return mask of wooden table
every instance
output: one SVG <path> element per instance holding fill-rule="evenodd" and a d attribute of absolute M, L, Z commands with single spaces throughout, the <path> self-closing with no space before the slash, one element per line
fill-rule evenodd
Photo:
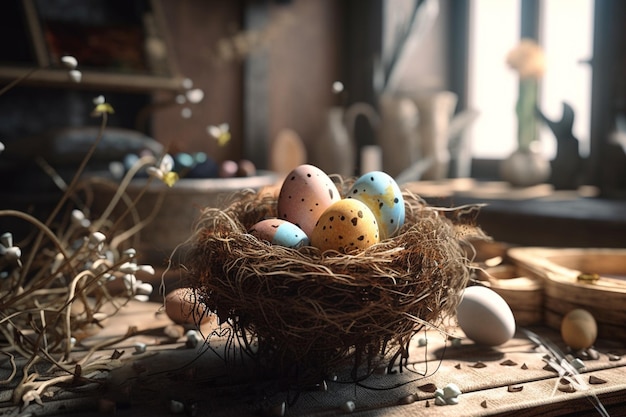
<path fill-rule="evenodd" d="M 519 329 L 514 338 L 498 348 L 481 347 L 466 339 L 455 345 L 445 336 L 433 330 L 417 335 L 413 344 L 408 367 L 392 375 L 378 371 L 360 384 L 355 384 L 343 375 L 338 375 L 338 381 L 326 380 L 327 390 L 317 387 L 300 392 L 295 403 L 287 405 L 286 416 L 325 416 L 343 414 L 342 405 L 352 400 L 356 407 L 353 414 L 360 416 L 477 416 L 496 415 L 553 416 L 581 412 L 575 415 L 599 415 L 593 406 L 591 394 L 596 395 L 612 416 L 626 414 L 626 346 L 601 339 L 596 345 L 601 358 L 586 361 L 579 378 L 590 388 L 586 391 L 566 392 L 557 373 L 545 367 L 544 352 Z M 99 334 L 85 341 L 86 345 L 124 334 L 129 326 L 136 326 L 137 334 L 113 347 L 122 353 L 123 365 L 107 374 L 104 385 L 58 391 L 50 398 L 44 398 L 43 405 L 32 404 L 21 411 L 35 415 L 54 415 L 79 410 L 83 416 L 103 416 L 108 407 L 115 406 L 117 416 L 171 416 L 170 403 L 174 400 L 186 405 L 186 415 L 211 416 L 259 416 L 261 410 L 295 399 L 297 392 L 281 390 L 275 379 L 256 379 L 249 364 L 227 365 L 219 356 L 224 353 L 225 338 L 213 335 L 208 344 L 201 344 L 194 348 L 186 347 L 184 338 L 173 340 L 166 337 L 163 329 L 172 323 L 159 309 L 159 303 L 133 303 L 112 319 Z M 435 406 L 433 388 L 442 388 L 449 383 L 456 383 L 462 391 L 458 405 Z M 8 387 L 0 387 L 0 413 L 3 417 L 19 415 L 19 408 L 7 401 Z M 532 331 L 564 348 L 557 333 L 545 327 L 532 327 Z M 463 339 L 463 332 L 451 324 L 446 330 Z M 135 353 L 135 343 L 146 343 L 146 353 Z M 214 322 L 201 329 L 206 336 L 216 329 Z M 0 361 L 0 377 L 5 378 L 6 364 Z M 400 404 L 412 394 L 415 401 L 408 404 Z M 594 383 L 600 380 L 605 383 L 588 384 L 591 376 Z M 113 350 L 105 350 L 102 355 L 111 355 Z"/>

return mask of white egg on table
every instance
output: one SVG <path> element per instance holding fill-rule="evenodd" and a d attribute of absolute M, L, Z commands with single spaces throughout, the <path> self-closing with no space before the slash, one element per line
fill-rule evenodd
<path fill-rule="evenodd" d="M 468 338 L 481 345 L 492 346 L 497 346 L 507 342 L 512 338 L 515 332 L 516 324 L 511 308 L 501 296 L 491 289 L 481 286 L 472 286 L 466 288 L 463 292 L 461 300 L 457 308 L 457 319 L 460 327 Z"/>

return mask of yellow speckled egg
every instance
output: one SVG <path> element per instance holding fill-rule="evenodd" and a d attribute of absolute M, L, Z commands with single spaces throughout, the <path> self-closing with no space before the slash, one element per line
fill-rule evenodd
<path fill-rule="evenodd" d="M 328 175 L 314 165 L 304 164 L 297 167 L 287 175 L 281 187 L 277 202 L 278 217 L 294 224 L 305 232 L 309 237 L 321 214 L 332 204 L 341 199 L 338 189 Z"/>
<path fill-rule="evenodd" d="M 380 241 L 377 219 L 367 205 L 357 199 L 342 199 L 329 206 L 321 215 L 310 236 L 311 244 L 322 251 L 333 250 L 343 253 L 348 253 L 366 248 Z"/>
<path fill-rule="evenodd" d="M 578 308 L 567 313 L 563 318 L 561 324 L 561 335 L 564 342 L 571 348 L 575 350 L 586 349 L 590 347 L 594 344 L 597 337 L 597 324 L 595 319 L 589 311 Z"/>

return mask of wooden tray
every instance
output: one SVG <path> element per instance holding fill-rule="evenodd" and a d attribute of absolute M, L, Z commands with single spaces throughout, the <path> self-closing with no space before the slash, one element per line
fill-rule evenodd
<path fill-rule="evenodd" d="M 561 320 L 566 313 L 575 308 L 583 308 L 592 313 L 598 324 L 598 337 L 614 340 L 626 341 L 626 249 L 590 249 L 570 248 L 564 249 L 533 247 L 509 249 L 508 256 L 524 275 L 537 277 L 542 280 L 544 289 L 544 320 L 546 325 L 555 329 L 560 329 Z"/>
<path fill-rule="evenodd" d="M 511 308 L 517 325 L 522 326 L 528 326 L 543 323 L 543 289 L 542 280 L 533 276 L 522 276 L 518 268 L 514 265 L 503 264 L 493 267 L 478 270 L 478 277 L 484 285 L 490 288 L 500 295 L 507 303 Z"/>

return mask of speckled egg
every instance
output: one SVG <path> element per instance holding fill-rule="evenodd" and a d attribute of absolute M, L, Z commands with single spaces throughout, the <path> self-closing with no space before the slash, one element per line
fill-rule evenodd
<path fill-rule="evenodd" d="M 207 312 L 205 306 L 198 301 L 194 289 L 190 288 L 177 288 L 168 293 L 165 298 L 165 311 L 168 317 L 174 322 L 178 324 L 190 324 L 205 323 L 214 318 L 211 314 Z"/>
<path fill-rule="evenodd" d="M 310 237 L 320 215 L 332 204 L 341 199 L 340 193 L 330 177 L 320 169 L 312 165 L 304 164 L 297 167 L 287 175 L 282 185 L 277 202 L 278 217 L 294 224 L 303 230 Z"/>
<path fill-rule="evenodd" d="M 297 226 L 292 223 L 281 219 L 274 218 L 261 220 L 250 228 L 249 233 L 257 237 L 258 239 L 265 240 L 273 244 L 293 248 L 309 245 L 309 239 L 305 232 Z"/>
<path fill-rule="evenodd" d="M 310 236 L 311 244 L 322 251 L 333 250 L 343 253 L 348 253 L 364 249 L 378 242 L 379 238 L 378 222 L 370 209 L 361 201 L 354 199 L 343 199 L 334 203 L 322 213 Z"/>
<path fill-rule="evenodd" d="M 461 301 L 457 307 L 457 317 L 459 326 L 468 338 L 481 345 L 490 346 L 495 346 L 500 345 L 510 340 L 513 336 L 515 332 L 516 326 L 515 320 L 511 309 L 505 300 L 496 292 L 488 288 L 481 286 L 470 286 L 465 289 L 462 295 Z"/>
<path fill-rule="evenodd" d="M 590 348 L 595 343 L 597 336 L 597 322 L 590 312 L 581 308 L 577 308 L 570 311 L 563 317 L 560 330 L 564 342 L 571 348 L 575 350 Z"/>
<path fill-rule="evenodd" d="M 356 180 L 346 195 L 346 198 L 353 198 L 361 201 L 367 205 L 377 218 L 379 225 L 380 236 L 381 240 L 394 236 L 402 226 L 405 220 L 405 208 L 404 201 L 401 190 L 395 180 L 389 175 L 381 171 L 373 171 L 363 175 Z"/>

